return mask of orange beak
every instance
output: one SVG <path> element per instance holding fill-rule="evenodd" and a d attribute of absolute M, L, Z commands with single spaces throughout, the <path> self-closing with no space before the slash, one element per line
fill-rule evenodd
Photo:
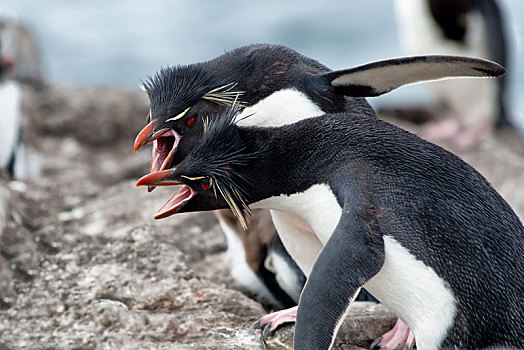
<path fill-rule="evenodd" d="M 154 127 L 153 122 L 151 122 L 145 126 L 140 132 L 137 136 L 134 143 L 134 153 L 136 154 L 139 148 L 140 148 L 146 144 L 152 142 L 153 140 L 153 133 Z"/>
<path fill-rule="evenodd" d="M 146 186 L 144 185 L 151 186 L 151 185 L 158 186 L 166 186 L 181 185 L 182 183 L 178 181 L 172 180 L 164 180 L 172 174 L 172 170 L 165 170 L 157 172 L 148 174 L 139 179 L 135 187 Z"/>

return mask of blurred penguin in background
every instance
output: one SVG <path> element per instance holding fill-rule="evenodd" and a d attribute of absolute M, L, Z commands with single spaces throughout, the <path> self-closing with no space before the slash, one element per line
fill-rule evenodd
<path fill-rule="evenodd" d="M 22 26 L 10 21 L 0 20 L 0 121 L 2 126 L 0 130 L 0 169 L 8 173 L 14 179 L 24 179 L 38 176 L 40 169 L 40 161 L 36 152 L 25 145 L 23 139 L 24 122 L 21 107 L 22 84 L 30 85 L 34 88 L 43 88 L 43 81 L 36 46 L 28 30 Z"/>
<path fill-rule="evenodd" d="M 507 67 L 507 39 L 505 34 L 504 19 L 496 0 L 396 0 L 395 7 L 400 38 L 407 54 L 413 55 L 430 54 L 443 54 L 487 58 Z M 507 82 L 505 78 L 477 80 L 448 80 L 429 85 L 431 92 L 442 105 L 439 111 L 437 120 L 423 129 L 422 136 L 433 141 L 447 140 L 458 149 L 465 149 L 475 144 L 496 129 L 511 129 L 513 126 L 506 107 Z"/>

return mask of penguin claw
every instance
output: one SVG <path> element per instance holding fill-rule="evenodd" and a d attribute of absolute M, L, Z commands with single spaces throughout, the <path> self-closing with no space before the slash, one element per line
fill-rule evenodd
<path fill-rule="evenodd" d="M 274 335 L 275 331 L 276 330 L 271 330 L 272 326 L 272 324 L 271 322 L 267 324 L 263 331 L 263 340 L 266 341 L 267 341 L 269 337 Z"/>
<path fill-rule="evenodd" d="M 381 349 L 379 346 L 380 342 L 382 341 L 383 337 L 378 337 L 380 338 L 375 339 L 370 346 L 370 350 L 374 350 Z"/>
<path fill-rule="evenodd" d="M 273 336 L 280 325 L 291 322 L 295 322 L 296 318 L 296 313 L 298 308 L 296 305 L 295 307 L 275 312 L 264 316 L 257 321 L 252 325 L 252 328 L 263 328 L 263 336 L 265 342 L 268 338 L 268 337 Z"/>

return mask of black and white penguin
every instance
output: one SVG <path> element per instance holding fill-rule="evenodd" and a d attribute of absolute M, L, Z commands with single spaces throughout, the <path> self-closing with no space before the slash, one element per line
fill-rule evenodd
<path fill-rule="evenodd" d="M 2 126 L 0 129 L 0 169 L 4 169 L 11 176 L 15 175 L 16 154 L 19 146 L 21 125 L 22 121 L 21 106 L 21 88 L 17 82 L 7 77 L 9 73 L 15 65 L 14 59 L 10 56 L 3 53 L 0 40 L 0 119 Z"/>
<path fill-rule="evenodd" d="M 244 122 L 250 125 L 275 126 L 287 124 L 306 118 L 330 112 L 352 111 L 375 115 L 363 96 L 376 96 L 387 92 L 399 86 L 415 82 L 457 76 L 485 76 L 482 64 L 471 70 L 468 61 L 438 57 L 423 57 L 382 61 L 351 69 L 332 72 L 320 63 L 283 46 L 262 44 L 241 47 L 207 62 L 164 69 L 144 84 L 144 89 L 149 96 L 151 108 L 150 113 L 151 122 L 140 132 L 135 141 L 135 151 L 147 143 L 153 142 L 153 154 L 151 164 L 151 172 L 167 169 L 179 163 L 198 142 L 203 133 L 205 117 L 222 112 L 237 99 L 243 108 L 239 118 L 250 115 Z M 228 252 L 234 263 L 232 272 L 246 288 L 255 285 L 255 292 L 267 296 L 281 294 L 281 290 L 295 290 L 295 296 L 302 276 L 282 273 L 281 269 L 274 269 L 281 288 L 273 291 L 268 282 L 261 279 L 262 273 L 245 263 L 253 259 L 245 254 L 250 252 L 246 247 L 245 233 L 227 224 L 227 220 L 219 216 L 220 222 L 229 243 Z M 305 222 L 287 213 L 272 211 L 272 219 L 278 232 L 283 231 L 313 235 L 312 229 Z M 393 330 L 384 335 L 384 339 L 409 339 L 410 335 L 400 321 Z M 275 320 L 270 325 L 272 332 L 283 321 L 293 320 L 293 315 Z M 357 298 L 364 300 L 373 299 L 367 292 Z M 292 259 L 287 258 L 287 266 L 293 266 Z M 271 248 L 267 257 L 271 259 Z M 266 285 L 261 291 L 261 283 Z M 288 267 L 285 271 L 294 271 Z"/>
<path fill-rule="evenodd" d="M 270 128 L 239 126 L 233 109 L 220 117 L 210 117 L 201 141 L 177 168 L 146 175 L 136 185 L 183 185 L 154 217 L 161 218 L 177 213 L 230 208 L 241 221 L 248 219 L 250 208 L 268 208 L 289 213 L 308 223 L 313 230 L 313 236 L 286 231 L 279 233 L 284 244 L 308 277 L 299 301 L 294 340 L 294 349 L 328 349 L 332 347 L 339 327 L 360 288 L 364 287 L 401 318 L 414 332 L 418 349 L 476 349 L 493 346 L 518 347 L 524 345 L 524 268 L 524 227 L 512 209 L 480 174 L 455 155 L 406 131 L 378 119 L 372 113 L 351 112 L 308 118 L 293 124 Z M 502 71 L 491 65 L 492 75 L 500 75 Z"/>
<path fill-rule="evenodd" d="M 504 19 L 496 0 L 396 0 L 395 7 L 400 39 L 407 53 L 413 55 L 438 54 L 460 55 L 487 58 L 507 67 L 507 42 Z M 512 122 L 506 107 L 507 81 L 503 76 L 502 79 L 477 81 L 466 80 L 441 82 L 430 86 L 430 90 L 436 99 L 444 104 L 448 112 L 442 114 L 450 116 L 434 123 L 423 130 L 423 135 L 432 140 L 451 139 L 455 147 L 466 148 L 480 140 L 495 128 L 512 128 Z"/>
<path fill-rule="evenodd" d="M 23 137 L 25 127 L 21 104 L 22 104 L 22 84 L 28 85 L 34 88 L 41 88 L 45 86 L 40 69 L 38 50 L 30 33 L 25 27 L 13 21 L 5 20 L 0 20 L 0 120 L 1 124 L 0 131 L 0 168 L 6 171 L 12 178 L 23 179 L 35 177 L 40 173 L 40 159 L 36 151 L 28 145 Z"/>

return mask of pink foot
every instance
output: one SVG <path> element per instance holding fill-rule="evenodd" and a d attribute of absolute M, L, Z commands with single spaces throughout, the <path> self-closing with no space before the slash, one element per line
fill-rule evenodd
<path fill-rule="evenodd" d="M 264 328 L 263 335 L 264 340 L 267 340 L 268 336 L 273 335 L 276 329 L 281 325 L 285 323 L 292 323 L 296 322 L 296 318 L 298 306 L 297 306 L 265 315 L 254 324 L 252 328 Z"/>
<path fill-rule="evenodd" d="M 491 131 L 491 127 L 486 123 L 480 125 L 475 128 L 471 128 L 461 131 L 456 135 L 454 136 L 453 140 L 453 144 L 456 148 L 460 150 L 464 150 L 478 143 L 488 135 Z"/>
<path fill-rule="evenodd" d="M 406 324 L 400 319 L 398 319 L 395 325 L 391 330 L 386 333 L 381 337 L 375 340 L 371 346 L 371 349 L 390 350 L 403 350 L 407 349 L 410 350 L 414 348 L 415 342 L 414 334 Z"/>
<path fill-rule="evenodd" d="M 459 125 L 455 120 L 447 119 L 442 121 L 431 124 L 424 128 L 421 133 L 423 138 L 425 138 L 431 141 L 437 141 L 447 139 L 452 137 L 456 135 L 459 131 Z"/>

